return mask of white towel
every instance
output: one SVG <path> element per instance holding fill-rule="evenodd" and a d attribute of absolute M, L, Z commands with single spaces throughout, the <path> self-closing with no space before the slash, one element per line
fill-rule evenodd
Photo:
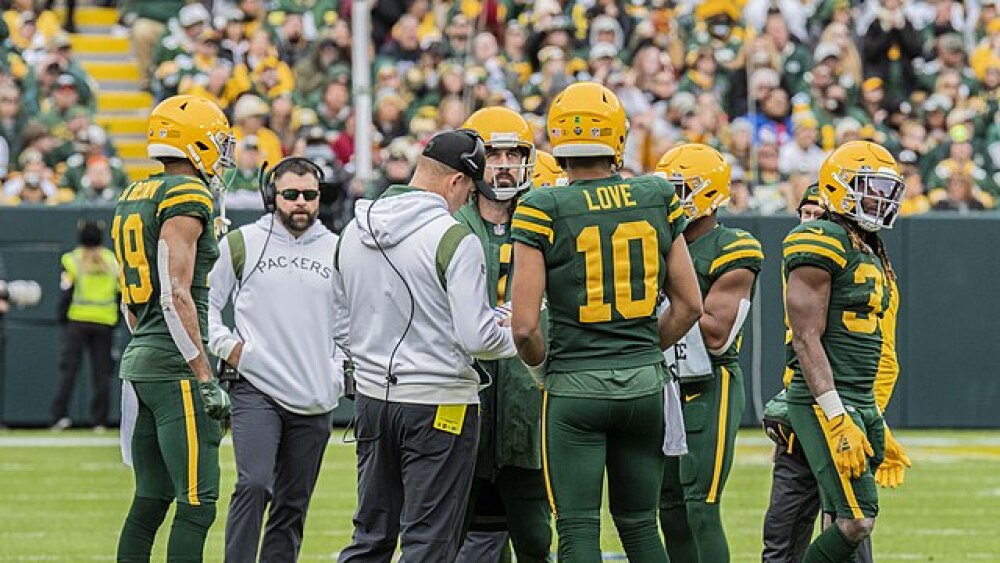
<path fill-rule="evenodd" d="M 664 424 L 665 428 L 663 448 L 663 453 L 668 456 L 680 456 L 687 453 L 686 432 L 684 424 L 679 384 L 676 380 L 671 379 L 664 387 Z"/>
<path fill-rule="evenodd" d="M 670 370 L 681 381 L 688 379 L 704 379 L 713 373 L 710 358 L 702 337 L 699 324 L 695 323 L 686 335 L 672 347 L 664 351 L 664 356 Z M 663 301 L 657 311 L 658 316 L 669 306 L 669 300 L 664 296 Z"/>
<path fill-rule="evenodd" d="M 123 461 L 125 465 L 132 467 L 133 463 L 132 456 L 132 439 L 137 420 L 138 410 L 138 399 L 131 382 L 127 380 L 122 380 L 121 403 L 120 444 Z"/>

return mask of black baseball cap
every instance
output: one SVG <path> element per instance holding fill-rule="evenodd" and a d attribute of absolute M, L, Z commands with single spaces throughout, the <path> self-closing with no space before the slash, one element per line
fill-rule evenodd
<path fill-rule="evenodd" d="M 485 148 L 484 141 L 478 133 L 471 129 L 460 129 L 452 131 L 446 131 L 433 136 L 424 149 L 422 155 L 442 163 L 456 171 L 468 175 L 474 180 L 477 190 L 481 192 L 487 187 L 483 179 L 485 167 Z"/>

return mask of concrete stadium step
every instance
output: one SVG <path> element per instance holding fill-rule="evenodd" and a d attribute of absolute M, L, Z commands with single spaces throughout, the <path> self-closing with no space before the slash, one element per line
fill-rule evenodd
<path fill-rule="evenodd" d="M 74 54 L 82 60 L 86 60 L 90 55 L 103 56 L 114 56 L 115 60 L 134 59 L 131 55 L 131 43 L 127 37 L 118 37 L 108 34 L 101 34 L 82 33 L 69 35 Z"/>
<path fill-rule="evenodd" d="M 112 139 L 118 154 L 118 157 L 124 160 L 128 160 L 143 159 L 147 158 L 146 143 L 145 139 L 113 137 Z"/>
<path fill-rule="evenodd" d="M 98 94 L 98 111 L 102 113 L 110 113 L 133 112 L 139 110 L 148 110 L 152 108 L 153 104 L 153 97 L 147 92 L 139 91 L 127 92 L 103 91 Z"/>
<path fill-rule="evenodd" d="M 140 82 L 137 78 L 136 80 L 103 80 L 99 81 L 100 91 L 105 92 L 113 92 L 117 93 L 132 92 L 136 92 L 141 90 Z"/>
<path fill-rule="evenodd" d="M 150 160 L 132 160 L 124 162 L 124 167 L 130 181 L 134 181 L 142 179 L 156 173 L 162 172 L 162 165 L 157 162 Z"/>
<path fill-rule="evenodd" d="M 141 77 L 139 69 L 135 62 L 131 61 L 109 62 L 94 62 L 86 61 L 82 62 L 82 66 L 97 82 L 110 81 L 138 81 Z"/>
<path fill-rule="evenodd" d="M 75 12 L 75 23 L 78 28 L 94 28 L 111 27 L 117 23 L 119 16 L 118 10 L 114 8 L 110 8 L 93 6 L 78 6 Z M 54 11 L 61 19 L 65 19 L 65 8 L 59 8 Z"/>
<path fill-rule="evenodd" d="M 95 117 L 95 122 L 107 131 L 108 134 L 116 137 L 121 137 L 134 136 L 144 138 L 147 133 L 148 115 L 137 113 L 130 115 L 102 115 L 100 114 Z"/>

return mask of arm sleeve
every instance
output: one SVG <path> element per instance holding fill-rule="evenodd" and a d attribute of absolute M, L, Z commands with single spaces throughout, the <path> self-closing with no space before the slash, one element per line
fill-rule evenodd
<path fill-rule="evenodd" d="M 822 268 L 834 276 L 845 267 L 847 262 L 845 244 L 839 239 L 829 234 L 819 227 L 800 226 L 792 231 L 785 239 L 783 243 L 783 258 L 786 269 L 790 271 L 800 266 L 812 266 Z"/>
<path fill-rule="evenodd" d="M 511 328 L 503 328 L 498 325 L 485 297 L 487 295 L 484 254 L 481 245 L 475 236 L 469 235 L 460 243 L 446 272 L 447 291 L 455 332 L 460 345 L 471 355 L 482 360 L 489 360 L 516 356 Z"/>
<path fill-rule="evenodd" d="M 209 275 L 210 284 L 209 295 L 208 329 L 209 333 L 209 351 L 219 358 L 226 359 L 240 341 L 222 321 L 222 312 L 236 284 L 235 274 L 232 268 L 232 260 L 228 241 L 225 237 L 219 245 L 219 256 Z"/>
<path fill-rule="evenodd" d="M 209 223 L 214 212 L 212 193 L 201 183 L 192 182 L 167 189 L 157 208 L 157 215 L 161 224 L 173 216 L 192 216 L 201 219 L 205 225 Z"/>
<path fill-rule="evenodd" d="M 755 273 L 759 273 L 764 257 L 760 243 L 750 233 L 740 233 L 736 239 L 724 245 L 718 256 L 710 265 L 709 274 L 713 280 L 718 278 L 730 271 L 742 268 L 748 269 Z"/>
<path fill-rule="evenodd" d="M 668 221 L 671 237 L 671 242 L 675 240 L 682 235 L 687 225 L 687 218 L 685 214 L 679 198 L 673 188 L 664 180 L 662 181 L 668 185 L 665 194 L 665 200 L 667 207 L 668 217 Z"/>
<path fill-rule="evenodd" d="M 516 208 L 512 220 L 512 240 L 523 243 L 538 249 L 544 253 L 554 242 L 553 220 L 542 204 L 539 197 L 530 197 L 535 194 L 529 193 Z"/>
<path fill-rule="evenodd" d="M 876 403 L 880 411 L 884 413 L 891 398 L 899 373 L 899 368 L 895 345 L 896 322 L 899 304 L 899 295 L 897 286 L 895 282 L 891 282 L 890 288 L 891 294 L 889 307 L 885 312 L 880 324 L 883 341 L 883 347 L 874 384 L 874 391 Z"/>
<path fill-rule="evenodd" d="M 331 273 L 331 281 L 333 288 L 333 305 L 330 313 L 332 317 L 333 336 L 336 346 L 350 357 L 351 355 L 349 335 L 349 310 L 342 275 L 336 266 Z"/>

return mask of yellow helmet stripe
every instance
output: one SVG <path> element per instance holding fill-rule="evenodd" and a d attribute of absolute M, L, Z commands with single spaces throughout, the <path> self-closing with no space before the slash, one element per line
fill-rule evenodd
<path fill-rule="evenodd" d="M 157 215 L 161 214 L 166 209 L 173 206 L 188 203 L 201 203 L 207 207 L 211 213 L 214 210 L 211 198 L 202 195 L 194 194 L 189 194 L 187 195 L 181 195 L 168 198 L 161 202 L 157 209 Z"/>
<path fill-rule="evenodd" d="M 811 254 L 815 254 L 826 257 L 842 268 L 846 266 L 846 258 L 838 254 L 834 251 L 825 247 L 809 244 L 798 244 L 784 248 L 784 257 L 787 258 L 791 255 L 796 253 Z"/>
<path fill-rule="evenodd" d="M 515 210 L 515 215 L 521 215 L 551 223 L 552 221 L 551 217 L 545 213 L 537 209 L 523 205 L 518 205 Z"/>
<path fill-rule="evenodd" d="M 512 222 L 512 228 L 517 229 L 522 229 L 546 236 L 551 245 L 554 241 L 554 231 L 550 228 L 514 218 Z"/>
<path fill-rule="evenodd" d="M 720 256 L 713 261 L 710 267 L 710 273 L 714 273 L 719 268 L 727 264 L 740 259 L 749 258 L 754 258 L 763 260 L 764 256 L 761 250 L 757 249 L 749 249 L 745 250 L 739 250 Z"/>
<path fill-rule="evenodd" d="M 799 232 L 788 236 L 785 240 L 786 243 L 800 242 L 813 243 L 821 243 L 836 248 L 841 252 L 845 252 L 845 248 L 841 242 L 835 238 L 827 235 L 803 232 Z"/>

